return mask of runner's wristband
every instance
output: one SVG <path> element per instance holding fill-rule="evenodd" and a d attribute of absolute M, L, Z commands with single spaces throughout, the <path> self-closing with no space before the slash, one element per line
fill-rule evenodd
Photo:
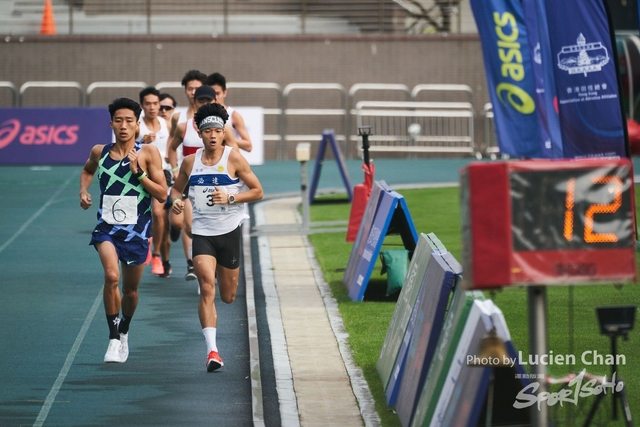
<path fill-rule="evenodd" d="M 142 181 L 147 175 L 145 171 L 140 168 L 139 169 L 138 173 L 135 174 L 135 177 L 140 181 Z"/>
<path fill-rule="evenodd" d="M 175 172 L 179 170 L 179 168 L 178 167 L 174 167 L 173 169 L 172 167 L 172 172 Z"/>
<path fill-rule="evenodd" d="M 175 206 L 178 201 L 179 203 L 180 199 L 178 198 L 176 199 L 172 202 L 172 206 Z"/>

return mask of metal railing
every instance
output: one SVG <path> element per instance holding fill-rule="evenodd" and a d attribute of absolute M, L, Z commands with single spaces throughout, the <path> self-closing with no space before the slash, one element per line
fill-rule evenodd
<path fill-rule="evenodd" d="M 380 96 L 375 96 L 373 100 L 390 100 L 386 98 L 401 98 L 402 101 L 412 101 L 411 92 L 408 86 L 401 84 L 389 84 L 367 83 L 359 83 L 352 85 L 348 92 L 349 102 L 349 114 L 347 118 L 347 128 L 352 133 L 356 127 L 355 118 L 357 114 L 355 107 L 358 101 L 362 101 L 363 99 L 358 100 L 358 93 L 366 92 L 365 94 L 375 93 Z M 362 138 L 356 134 L 349 135 L 349 142 L 358 143 Z"/>
<path fill-rule="evenodd" d="M 183 88 L 180 82 L 164 81 L 165 82 L 160 82 L 155 85 L 155 88 L 160 91 L 164 90 L 165 89 L 181 89 Z"/>
<path fill-rule="evenodd" d="M 322 137 L 322 133 L 325 129 L 334 127 L 324 123 L 319 126 L 316 133 L 306 134 L 288 134 L 289 130 L 292 126 L 291 117 L 324 117 L 331 116 L 340 118 L 340 129 L 336 129 L 335 136 L 336 140 L 344 143 L 347 139 L 347 130 L 346 126 L 347 116 L 347 93 L 342 85 L 331 83 L 293 83 L 286 86 L 283 92 L 283 108 L 281 136 L 281 142 L 278 152 L 278 159 L 282 160 L 287 158 L 287 142 L 314 141 L 320 141 Z M 340 108 L 288 108 L 289 97 L 293 91 L 301 91 L 299 90 L 328 91 L 338 91 L 340 98 Z M 343 143 L 343 152 L 345 147 Z"/>
<path fill-rule="evenodd" d="M 15 107 L 18 105 L 18 90 L 15 85 L 11 82 L 5 81 L 0 81 L 0 88 L 7 88 L 11 91 L 12 95 L 12 106 Z"/>
<path fill-rule="evenodd" d="M 256 91 L 269 92 L 275 101 L 268 105 L 258 102 L 254 102 L 258 97 L 253 97 L 251 102 L 238 103 L 234 102 L 232 105 L 237 107 L 242 106 L 261 107 L 266 120 L 272 118 L 276 124 L 270 127 L 265 124 L 263 138 L 263 142 L 271 142 L 279 144 L 282 139 L 282 116 L 283 94 L 280 85 L 270 82 L 228 82 L 226 85 L 227 89 L 251 90 L 255 95 Z M 168 89 L 183 89 L 181 82 L 173 81 L 164 81 L 156 84 L 155 88 L 160 91 Z M 270 128 L 271 132 L 267 132 Z"/>
<path fill-rule="evenodd" d="M 429 96 L 429 101 L 435 101 L 434 97 L 440 96 L 442 98 L 437 100 L 450 101 L 458 101 L 462 98 L 474 106 L 473 91 L 468 85 L 458 84 L 419 84 L 414 87 L 411 92 L 411 99 L 414 101 L 420 101 L 420 93 L 427 93 Z"/>
<path fill-rule="evenodd" d="M 346 157 L 353 158 L 361 153 L 358 143 L 357 126 L 370 125 L 374 134 L 370 136 L 371 151 L 410 153 L 451 153 L 495 156 L 498 152 L 493 129 L 493 115 L 490 103 L 484 106 L 481 123 L 484 129 L 483 145 L 474 139 L 474 118 L 473 93 L 467 85 L 417 85 L 411 90 L 404 84 L 354 84 L 347 92 L 341 84 L 291 83 L 282 90 L 279 84 L 268 82 L 229 82 L 226 87 L 232 90 L 227 99 L 230 105 L 261 107 L 270 124 L 264 127 L 264 142 L 273 144 L 271 151 L 278 160 L 288 160 L 294 142 L 309 141 L 320 141 L 322 132 L 326 129 L 333 129 Z M 129 88 L 141 89 L 148 86 L 146 82 L 95 82 L 90 84 L 85 91 L 78 82 L 31 81 L 23 83 L 18 92 L 12 82 L 0 82 L 0 88 L 7 88 L 13 92 L 13 105 L 24 106 L 24 92 L 32 88 L 72 88 L 79 92 L 78 106 L 89 105 L 96 102 L 94 95 L 98 89 Z M 159 90 L 182 89 L 180 82 L 164 81 L 154 85 Z M 415 101 L 416 97 L 434 99 L 458 99 L 454 101 Z M 378 100 L 355 101 L 358 95 L 372 97 Z M 381 101 L 380 98 L 406 99 L 406 101 Z"/>
<path fill-rule="evenodd" d="M 68 81 L 27 81 L 20 87 L 19 94 L 19 100 L 18 104 L 21 108 L 23 105 L 23 100 L 24 94 L 28 89 L 33 88 L 71 88 L 77 90 L 79 94 L 79 101 L 78 106 L 83 107 L 84 95 L 85 95 L 83 87 L 78 82 Z"/>
<path fill-rule="evenodd" d="M 111 82 L 106 81 L 102 82 L 96 82 L 92 83 L 87 87 L 86 92 L 86 106 L 91 106 L 91 96 L 94 90 L 101 88 L 106 88 L 110 89 L 119 88 L 134 88 L 143 89 L 149 86 L 147 83 L 139 81 L 140 82 Z"/>
<path fill-rule="evenodd" d="M 228 89 L 247 89 L 251 90 L 268 91 L 276 95 L 276 106 L 275 108 L 262 105 L 263 113 L 266 117 L 273 117 L 275 120 L 275 133 L 266 133 L 267 127 L 265 127 L 265 133 L 263 136 L 263 141 L 267 142 L 268 141 L 279 143 L 282 139 L 282 123 L 283 101 L 283 93 L 281 87 L 277 83 L 261 82 L 230 82 L 226 85 Z M 251 104 L 247 104 L 247 106 L 255 106 L 255 102 Z M 232 104 L 236 106 L 241 106 L 238 104 Z"/>
<path fill-rule="evenodd" d="M 474 129 L 473 124 L 474 118 L 473 105 L 468 102 L 389 102 L 361 101 L 356 106 L 356 118 L 358 126 L 371 126 L 375 131 L 369 138 L 370 146 L 369 151 L 409 153 L 460 153 L 475 154 L 477 150 L 474 143 Z"/>
<path fill-rule="evenodd" d="M 387 92 L 387 95 L 392 92 L 400 92 L 405 101 L 412 101 L 412 96 L 409 87 L 403 84 L 390 84 L 368 83 L 356 83 L 348 90 L 349 104 L 352 113 L 355 106 L 356 93 L 364 91 L 375 91 L 379 93 Z"/>

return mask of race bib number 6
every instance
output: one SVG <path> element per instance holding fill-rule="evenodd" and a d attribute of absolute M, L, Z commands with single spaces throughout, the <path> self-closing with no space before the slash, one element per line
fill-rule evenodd
<path fill-rule="evenodd" d="M 115 225 L 119 224 L 128 225 L 137 223 L 137 196 L 123 196 L 103 195 L 102 212 L 102 219 L 109 224 Z"/>

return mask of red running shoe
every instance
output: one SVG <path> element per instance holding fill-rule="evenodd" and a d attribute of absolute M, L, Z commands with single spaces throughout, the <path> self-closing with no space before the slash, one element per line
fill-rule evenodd
<path fill-rule="evenodd" d="M 217 351 L 211 351 L 208 356 L 206 365 L 207 371 L 208 372 L 212 372 L 224 366 L 223 362 L 219 355 Z"/>

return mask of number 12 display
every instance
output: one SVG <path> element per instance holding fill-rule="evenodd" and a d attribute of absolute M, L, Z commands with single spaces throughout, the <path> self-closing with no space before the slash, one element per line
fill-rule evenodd
<path fill-rule="evenodd" d="M 461 205 L 462 214 L 464 282 L 467 288 L 479 289 L 515 285 L 567 284 L 593 282 L 627 282 L 636 280 L 634 196 L 632 165 L 628 159 L 592 159 L 584 160 L 551 161 L 543 160 L 482 163 L 474 163 L 463 169 L 461 176 Z"/>

